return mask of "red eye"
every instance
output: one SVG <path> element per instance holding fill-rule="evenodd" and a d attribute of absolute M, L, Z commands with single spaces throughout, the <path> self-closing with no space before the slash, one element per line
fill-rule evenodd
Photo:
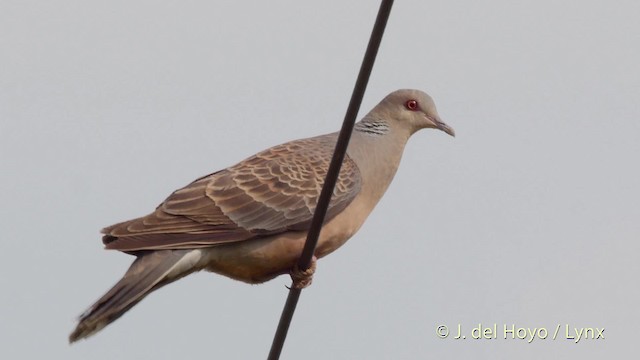
<path fill-rule="evenodd" d="M 408 100 L 405 105 L 408 110 L 414 111 L 418 109 L 418 104 L 416 100 Z"/>

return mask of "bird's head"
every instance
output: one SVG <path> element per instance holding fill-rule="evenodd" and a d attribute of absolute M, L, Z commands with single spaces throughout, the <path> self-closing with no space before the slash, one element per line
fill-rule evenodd
<path fill-rule="evenodd" d="M 450 135 L 455 136 L 454 130 L 440 119 L 433 99 L 423 91 L 410 89 L 403 89 L 392 92 L 388 95 L 372 110 L 371 115 L 388 119 L 393 123 L 392 126 L 397 126 L 401 128 L 406 129 L 412 134 L 421 129 L 426 128 L 433 128 L 441 130 Z"/>

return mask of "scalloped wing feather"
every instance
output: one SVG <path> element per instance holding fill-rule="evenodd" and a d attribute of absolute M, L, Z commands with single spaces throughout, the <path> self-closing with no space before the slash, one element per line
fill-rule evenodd
<path fill-rule="evenodd" d="M 267 149 L 231 167 L 198 179 L 187 186 L 174 192 L 149 215 L 114 225 L 104 229 L 103 241 L 107 249 L 130 251 L 153 249 L 171 249 L 204 247 L 231 242 L 247 240 L 255 237 L 280 233 L 290 230 L 306 230 L 310 224 L 334 149 L 336 138 L 335 133 L 312 138 L 293 141 Z M 327 212 L 326 221 L 330 220 L 345 208 L 360 191 L 362 181 L 357 165 L 346 156 Z"/>

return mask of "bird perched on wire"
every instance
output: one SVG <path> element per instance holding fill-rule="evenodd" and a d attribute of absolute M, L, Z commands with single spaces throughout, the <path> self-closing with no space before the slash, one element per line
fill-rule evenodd
<path fill-rule="evenodd" d="M 311 268 L 306 271 L 296 271 L 295 264 L 301 253 L 337 139 L 338 132 L 294 141 L 272 147 L 246 159 L 235 165 L 200 178 L 173 193 L 149 215 L 113 225 L 102 230 L 106 249 L 119 250 L 137 257 L 119 282 L 80 316 L 78 325 L 69 337 L 70 343 L 90 336 L 118 318 L 150 293 L 171 282 L 197 271 L 206 270 L 252 284 L 264 282 L 282 274 L 291 273 L 294 287 L 302 288 L 310 284 L 316 260 L 334 251 L 355 234 L 385 192 L 396 172 L 406 143 L 411 135 L 423 128 L 435 128 L 454 136 L 454 130 L 441 120 L 431 97 L 422 91 L 405 89 L 392 92 L 355 125 L 318 241 Z"/>

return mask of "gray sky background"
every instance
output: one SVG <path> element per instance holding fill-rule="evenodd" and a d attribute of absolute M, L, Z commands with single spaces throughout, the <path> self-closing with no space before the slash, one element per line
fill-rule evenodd
<path fill-rule="evenodd" d="M 640 69 L 640 4 L 636 1 L 396 1 L 362 108 L 364 113 L 390 91 L 406 87 L 427 90 L 435 99 L 441 116 L 459 134 L 455 139 L 434 131 L 422 131 L 411 139 L 394 183 L 360 232 L 336 253 L 320 261 L 313 286 L 303 292 L 282 357 L 286 359 L 567 358 L 619 358 L 634 351 L 639 332 L 640 218 Z M 128 255 L 103 251 L 98 231 L 104 226 L 148 213 L 172 191 L 205 174 L 233 164 L 262 149 L 287 141 L 339 129 L 378 6 L 375 1 L 164 1 L 0 1 L 0 244 L 0 357 L 4 359 L 170 359 L 183 358 L 266 359 L 290 281 L 286 276 L 255 287 L 207 273 L 193 275 L 151 295 L 119 320 L 91 339 L 69 347 L 67 337 L 80 313 L 116 282 L 133 259 Z M 547 329 L 548 339 L 503 339 L 503 325 Z M 605 339 L 575 341 L 564 339 L 564 326 L 605 328 Z M 498 339 L 469 339 L 472 327 L 498 325 Z M 444 324 L 452 329 L 448 339 L 439 339 L 435 327 Z M 458 323 L 468 339 L 453 340 Z M 550 339 L 558 323 L 563 327 L 556 340 Z"/>

